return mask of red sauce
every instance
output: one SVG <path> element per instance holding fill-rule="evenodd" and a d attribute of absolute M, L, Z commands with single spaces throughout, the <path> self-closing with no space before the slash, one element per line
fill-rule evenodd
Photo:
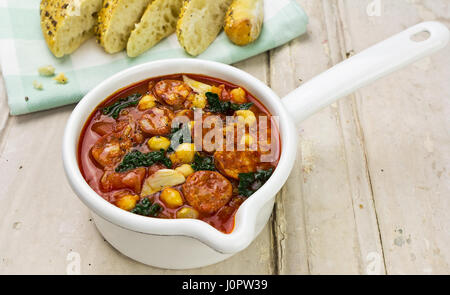
<path fill-rule="evenodd" d="M 104 173 L 103 169 L 93 158 L 91 151 L 93 145 L 102 137 L 92 129 L 94 124 L 107 123 L 115 123 L 116 120 L 102 113 L 102 109 L 120 99 L 136 93 L 144 95 L 149 91 L 148 88 L 149 83 L 156 83 L 163 80 L 169 79 L 173 79 L 182 81 L 182 74 L 173 75 L 147 79 L 119 90 L 106 99 L 100 104 L 97 107 L 89 117 L 81 133 L 78 146 L 78 161 L 81 172 L 88 184 L 102 197 L 106 200 L 112 203 L 116 201 L 114 196 L 118 191 L 104 192 L 101 187 L 100 181 Z M 246 198 L 238 195 L 237 190 L 238 181 L 228 178 L 231 182 L 233 186 L 233 196 L 229 203 L 212 215 L 200 214 L 199 219 L 211 225 L 222 232 L 227 233 L 231 233 L 234 227 L 234 217 L 237 210 Z M 278 163 L 281 147 L 278 131 L 272 119 L 271 130 L 277 140 L 272 146 L 273 151 L 275 155 L 273 162 L 267 163 L 261 163 L 260 168 L 266 168 L 270 167 L 275 168 Z M 229 90 L 239 87 L 228 82 L 205 76 L 189 74 L 184 74 L 190 78 L 213 86 L 225 85 L 225 89 Z M 251 109 L 255 114 L 257 118 L 260 116 L 272 116 L 269 112 L 259 100 L 246 90 L 247 100 L 254 104 Z M 152 201 L 158 203 L 163 209 L 158 217 L 161 218 L 176 218 L 176 213 L 180 208 L 173 209 L 166 207 L 164 203 L 159 199 L 160 193 L 157 193 L 151 196 Z M 144 112 L 139 111 L 137 107 L 130 107 L 126 109 L 134 120 L 138 120 Z M 146 136 L 144 143 L 132 148 L 139 150 L 144 153 L 150 152 L 150 150 L 145 142 L 152 136 Z M 182 194 L 181 185 L 174 187 Z M 183 196 L 185 203 L 182 207 L 190 207 Z"/>

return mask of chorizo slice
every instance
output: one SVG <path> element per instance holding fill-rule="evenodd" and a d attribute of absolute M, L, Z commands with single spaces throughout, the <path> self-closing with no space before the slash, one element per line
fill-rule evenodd
<path fill-rule="evenodd" d="M 104 122 L 100 121 L 93 124 L 91 129 L 96 133 L 101 136 L 103 136 L 105 135 L 113 132 L 115 123 L 109 122 Z"/>
<path fill-rule="evenodd" d="M 163 107 L 154 107 L 142 116 L 139 121 L 139 126 L 142 131 L 150 135 L 162 135 L 170 133 L 172 121 L 174 117 L 174 113 L 167 108 Z"/>
<path fill-rule="evenodd" d="M 175 80 L 162 80 L 157 83 L 154 88 L 154 91 L 156 95 L 169 105 L 173 106 L 182 107 L 187 98 L 191 92 L 191 88 L 185 83 L 181 81 Z"/>
<path fill-rule="evenodd" d="M 131 189 L 137 194 L 141 193 L 142 184 L 146 174 L 146 169 L 142 167 L 136 169 L 125 172 L 120 173 L 113 170 L 109 170 L 104 173 L 100 181 L 101 185 L 103 191 L 108 192 L 115 190 L 122 189 Z"/>
<path fill-rule="evenodd" d="M 91 150 L 91 153 L 96 162 L 103 167 L 111 167 L 118 163 L 126 153 L 130 150 L 132 146 L 132 142 L 129 137 L 125 136 L 121 133 L 112 133 L 103 136 L 95 143 Z"/>
<path fill-rule="evenodd" d="M 137 123 L 136 123 L 131 115 L 127 115 L 122 117 L 121 119 L 115 122 L 105 122 L 101 121 L 97 122 L 92 125 L 92 130 L 101 136 L 112 133 L 120 133 L 125 136 L 130 137 L 134 143 L 139 144 L 143 143 L 143 137 L 140 130 L 136 127 Z"/>
<path fill-rule="evenodd" d="M 213 214 L 228 203 L 232 197 L 232 186 L 231 182 L 219 173 L 212 171 L 198 171 L 188 177 L 182 187 L 182 191 L 186 200 L 189 204 L 191 206 L 202 213 L 209 214 Z"/>
<path fill-rule="evenodd" d="M 138 128 L 137 123 L 131 115 L 127 115 L 127 117 L 117 122 L 114 127 L 114 132 L 120 132 L 125 136 L 129 137 L 135 146 L 143 143 L 144 139 L 144 137 L 140 129 Z"/>
<path fill-rule="evenodd" d="M 242 173 L 256 172 L 259 161 L 259 153 L 256 151 L 217 151 L 214 153 L 214 157 L 216 168 L 224 175 L 234 179 L 239 179 L 239 174 Z"/>

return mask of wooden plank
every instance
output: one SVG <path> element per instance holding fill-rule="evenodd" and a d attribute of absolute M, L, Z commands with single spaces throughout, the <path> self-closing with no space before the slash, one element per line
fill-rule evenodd
<path fill-rule="evenodd" d="M 352 101 L 347 99 L 331 106 L 313 116 L 301 124 L 299 133 L 301 140 L 297 166 L 286 184 L 278 201 L 275 228 L 279 242 L 278 259 L 278 268 L 281 273 L 343 274 L 367 273 L 368 267 L 370 273 L 373 252 L 378 253 L 379 266 L 376 270 L 379 274 L 384 272 L 381 247 L 368 176 L 365 163 L 363 142 L 359 136 L 359 128 L 354 117 Z M 310 17 L 308 35 L 293 42 L 290 46 L 275 50 L 271 56 L 271 85 L 276 92 L 282 96 L 292 90 L 302 82 L 309 79 L 344 59 L 344 30 L 336 1 L 299 1 Z M 288 64 L 292 65 L 293 70 L 289 70 Z"/>
<path fill-rule="evenodd" d="M 450 270 L 450 217 L 448 213 L 450 209 L 450 171 L 450 131 L 450 106 L 448 102 L 450 95 L 450 87 L 448 80 L 450 73 L 450 57 L 447 49 L 438 53 L 359 91 L 356 96 L 356 103 L 358 119 L 362 127 L 367 159 L 384 252 L 387 272 L 391 274 L 448 274 Z M 379 16 L 367 17 L 366 8 L 370 1 L 343 1 L 347 24 L 354 51 L 358 51 L 370 45 L 421 21 L 438 20 L 450 26 L 448 0 L 391 1 L 382 1 L 382 9 Z"/>
<path fill-rule="evenodd" d="M 3 171 L 0 180 L 0 241 L 0 274 L 66 274 L 69 252 L 77 252 L 81 259 L 81 273 L 86 274 L 180 274 L 184 273 L 197 274 L 273 274 L 273 256 L 271 250 L 271 230 L 268 225 L 250 247 L 226 261 L 210 267 L 188 271 L 169 271 L 149 267 L 131 260 L 117 252 L 98 233 L 85 206 L 81 203 L 69 187 L 64 175 L 61 159 L 61 141 L 65 125 L 73 106 L 17 117 L 10 118 L 0 143 L 3 147 L 0 156 L 0 171 Z M 262 55 L 236 65 L 253 74 L 263 81 L 267 81 L 267 54 Z M 6 96 L 2 94 L 0 103 L 5 104 Z"/>
<path fill-rule="evenodd" d="M 6 133 L 7 125 L 9 117 L 9 111 L 6 98 L 6 90 L 4 81 L 0 71 L 0 152 L 1 154 L 2 147 L 1 143 L 2 141 L 1 139 L 4 135 Z"/>

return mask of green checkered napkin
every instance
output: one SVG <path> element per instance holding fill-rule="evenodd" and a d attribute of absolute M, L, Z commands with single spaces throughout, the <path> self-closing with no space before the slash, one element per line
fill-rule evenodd
<path fill-rule="evenodd" d="M 55 58 L 48 49 L 43 38 L 40 28 L 39 6 L 40 0 L 0 0 L 0 60 L 3 76 L 5 80 L 10 110 L 11 115 L 18 115 L 57 107 L 78 102 L 87 92 L 104 79 L 128 67 L 159 59 L 189 57 L 179 45 L 174 34 L 144 54 L 134 59 L 128 58 L 124 52 L 113 55 L 106 54 L 96 43 L 94 39 L 88 41 L 74 53 L 61 59 Z M 263 30 L 259 39 L 251 45 L 244 47 L 235 46 L 227 38 L 225 34 L 221 33 L 215 42 L 202 54 L 198 58 L 212 60 L 230 64 L 240 61 L 288 42 L 306 32 L 308 18 L 300 6 L 293 0 L 265 0 L 265 18 Z M 52 78 L 38 76 L 37 68 L 50 64 L 55 67 L 57 73 L 62 72 L 69 78 L 69 84 L 57 84 Z M 43 85 L 43 90 L 37 90 L 32 86 L 35 80 Z"/>

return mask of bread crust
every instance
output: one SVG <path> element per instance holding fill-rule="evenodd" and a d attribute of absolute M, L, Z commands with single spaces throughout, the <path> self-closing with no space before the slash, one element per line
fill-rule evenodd
<path fill-rule="evenodd" d="M 101 6 L 102 0 L 80 0 L 76 1 L 64 0 L 41 0 L 40 7 L 41 29 L 49 49 L 57 57 L 62 57 L 65 55 L 73 53 L 78 47 L 88 39 L 93 36 L 94 28 L 97 21 L 97 17 L 96 13 L 100 10 Z"/>
<path fill-rule="evenodd" d="M 241 46 L 247 45 L 255 41 L 260 35 L 262 28 L 264 16 L 264 0 L 234 0 L 227 12 L 224 29 L 229 39 L 235 44 Z"/>

